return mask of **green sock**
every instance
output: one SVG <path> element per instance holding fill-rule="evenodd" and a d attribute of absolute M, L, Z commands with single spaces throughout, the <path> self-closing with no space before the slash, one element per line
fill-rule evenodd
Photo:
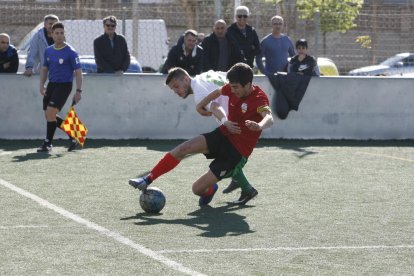
<path fill-rule="evenodd" d="M 246 178 L 242 170 L 241 170 L 233 176 L 232 179 L 234 181 L 237 183 L 238 183 L 242 190 L 242 192 L 249 192 L 252 187 Z"/>

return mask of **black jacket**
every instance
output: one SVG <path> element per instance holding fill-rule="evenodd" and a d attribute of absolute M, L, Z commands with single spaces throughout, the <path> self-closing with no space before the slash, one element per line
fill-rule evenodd
<path fill-rule="evenodd" d="M 167 59 L 161 71 L 163 74 L 167 74 L 169 69 L 175 67 L 179 67 L 186 70 L 190 76 L 194 76 L 202 72 L 203 64 L 203 49 L 197 45 L 195 49 L 192 53 L 188 55 L 184 55 L 184 52 L 182 44 L 177 44 L 170 49 Z"/>
<path fill-rule="evenodd" d="M 201 45 L 204 51 L 203 71 L 213 70 L 216 71 L 218 70 L 218 63 L 220 54 L 219 43 L 217 36 L 212 32 L 209 36 L 205 37 Z M 240 48 L 231 35 L 226 32 L 226 37 L 228 49 L 228 66 L 224 71 L 228 70 L 235 64 L 239 62 L 245 62 L 244 57 L 242 53 Z"/>
<path fill-rule="evenodd" d="M 239 46 L 246 60 L 247 64 L 251 67 L 253 67 L 253 62 L 256 55 L 260 53 L 260 44 L 257 33 L 254 28 L 249 25 L 246 25 L 246 36 L 241 32 L 236 23 L 232 23 L 229 28 L 227 32 L 234 38 L 236 42 Z"/>
<path fill-rule="evenodd" d="M 16 73 L 18 70 L 19 64 L 19 60 L 17 51 L 15 47 L 11 45 L 9 45 L 8 49 L 4 52 L 0 52 L 0 73 Z M 4 64 L 6 63 L 10 63 L 10 66 L 6 69 L 4 69 Z"/>
<path fill-rule="evenodd" d="M 98 37 L 94 41 L 94 50 L 95 60 L 97 67 L 97 73 L 113 73 L 120 70 L 126 72 L 130 64 L 130 56 L 125 38 L 121 35 L 115 33 L 114 40 L 114 47 L 112 48 L 110 40 L 108 35 L 104 34 Z"/>

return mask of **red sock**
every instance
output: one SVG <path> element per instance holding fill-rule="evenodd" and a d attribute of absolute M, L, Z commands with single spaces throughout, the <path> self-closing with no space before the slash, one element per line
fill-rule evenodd
<path fill-rule="evenodd" d="M 168 172 L 176 167 L 180 162 L 180 160 L 178 160 L 169 153 L 167 153 L 158 163 L 152 170 L 149 176 L 152 182 L 153 181 L 160 176 Z"/>
<path fill-rule="evenodd" d="M 203 193 L 203 197 L 206 197 L 211 195 L 214 194 L 214 185 L 215 184 L 211 185 L 205 193 L 204 195 Z"/>

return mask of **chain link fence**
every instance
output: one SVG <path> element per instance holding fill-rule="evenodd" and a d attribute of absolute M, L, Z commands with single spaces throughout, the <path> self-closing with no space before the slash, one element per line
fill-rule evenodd
<path fill-rule="evenodd" d="M 365 0 L 363 6 L 354 22 L 355 27 L 345 32 L 333 32 L 323 33 L 317 19 L 302 20 L 300 13 L 297 9 L 296 0 L 272 1 L 259 0 L 255 1 L 243 0 L 122 0 L 115 1 L 103 0 L 22 0 L 8 1 L 0 0 L 0 16 L 1 32 L 9 33 L 13 44 L 18 45 L 25 35 L 43 20 L 44 15 L 52 13 L 58 15 L 61 20 L 78 19 L 100 20 L 107 15 L 114 15 L 120 19 L 164 19 L 168 36 L 167 41 L 159 43 L 169 43 L 170 47 L 175 44 L 181 34 L 187 29 L 192 28 L 202 33 L 209 34 L 216 19 L 223 18 L 229 24 L 234 21 L 234 3 L 249 6 L 251 13 L 249 23 L 255 27 L 260 39 L 271 32 L 270 18 L 277 14 L 285 18 L 285 32 L 295 41 L 300 38 L 306 38 L 309 42 L 310 54 L 320 57 L 327 57 L 333 60 L 337 66 L 341 74 L 345 74 L 350 70 L 358 67 L 376 64 L 397 53 L 414 51 L 414 0 L 381 0 L 371 1 Z M 138 59 L 155 54 L 150 49 L 146 52 L 139 52 L 136 45 L 129 45 L 130 50 Z M 78 32 L 88 34 L 93 32 L 82 25 Z M 126 35 L 138 35 L 139 31 L 126 33 Z M 157 36 L 158 32 L 154 32 L 150 35 Z"/>

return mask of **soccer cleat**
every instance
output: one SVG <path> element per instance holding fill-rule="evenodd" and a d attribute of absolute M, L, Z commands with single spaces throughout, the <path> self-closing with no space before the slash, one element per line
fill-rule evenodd
<path fill-rule="evenodd" d="M 72 139 L 71 138 L 70 143 L 68 149 L 69 153 L 70 152 L 76 149 L 79 144 L 76 140 Z"/>
<path fill-rule="evenodd" d="M 239 188 L 240 188 L 240 186 L 236 181 L 232 180 L 227 188 L 226 187 L 223 191 L 224 194 L 230 193 L 235 190 Z"/>
<path fill-rule="evenodd" d="M 208 196 L 200 196 L 199 201 L 199 206 L 201 206 L 208 205 L 212 200 L 214 196 L 214 195 L 218 189 L 218 186 L 216 182 L 213 186 L 214 191 L 213 194 L 212 194 Z"/>
<path fill-rule="evenodd" d="M 248 192 L 244 192 L 242 191 L 240 198 L 237 200 L 232 202 L 232 204 L 239 205 L 245 205 L 245 204 L 256 196 L 258 195 L 258 191 L 253 187 Z"/>
<path fill-rule="evenodd" d="M 129 180 L 129 184 L 136 189 L 142 190 L 146 190 L 147 188 L 151 183 L 150 179 L 147 177 L 140 177 L 138 178 Z"/>
<path fill-rule="evenodd" d="M 44 141 L 42 145 L 37 150 L 37 152 L 50 152 L 52 150 L 52 146 L 49 142 L 45 141 Z"/>

